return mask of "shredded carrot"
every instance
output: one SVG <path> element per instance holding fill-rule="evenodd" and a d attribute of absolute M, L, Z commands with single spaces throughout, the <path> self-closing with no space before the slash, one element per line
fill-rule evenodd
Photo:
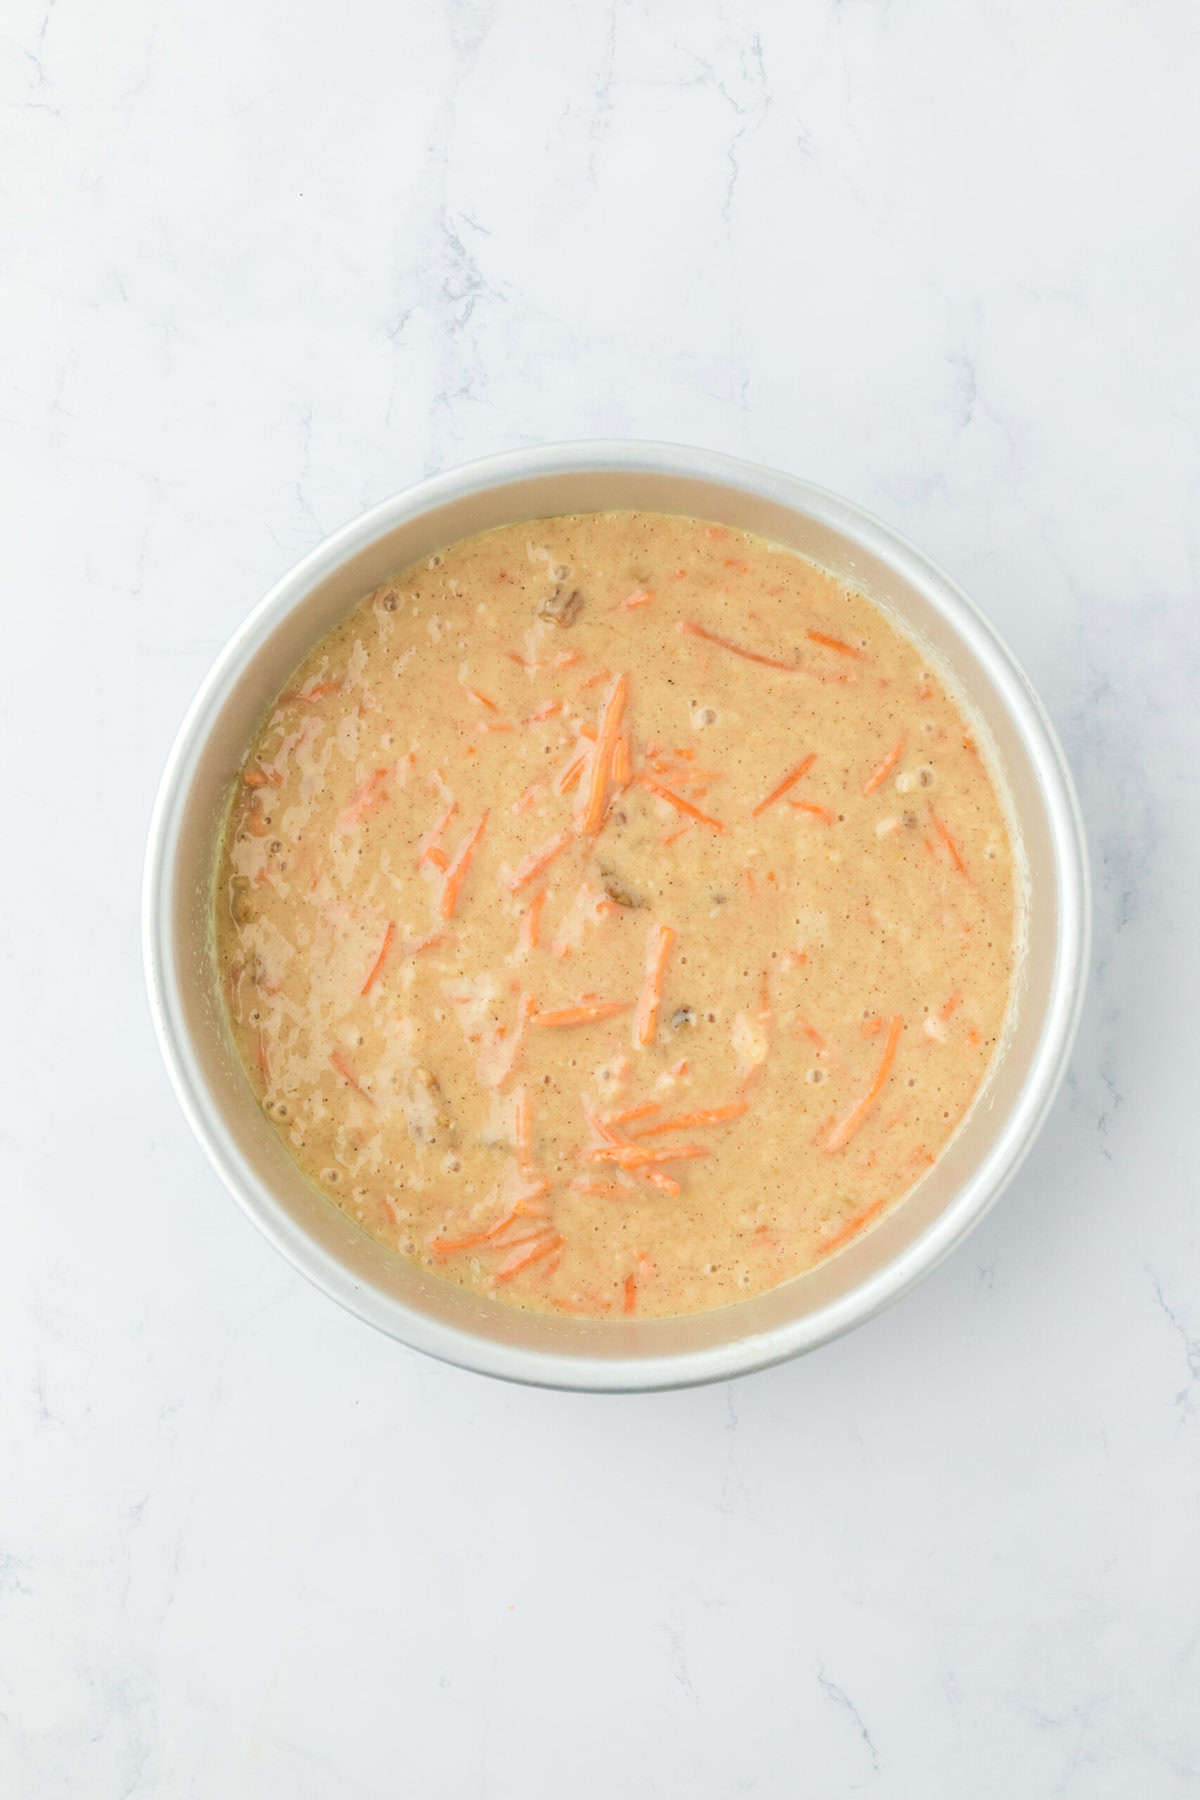
<path fill-rule="evenodd" d="M 685 1057 L 680 1059 L 672 1067 L 669 1072 L 672 1077 L 676 1079 L 681 1079 L 687 1073 L 690 1068 L 690 1059 Z"/>
<path fill-rule="evenodd" d="M 595 672 L 580 684 L 580 693 L 586 691 L 610 678 L 611 672 L 607 667 Z"/>
<path fill-rule="evenodd" d="M 340 691 L 342 686 L 341 681 L 327 681 L 316 685 L 307 691 L 299 693 L 295 696 L 299 701 L 309 704 L 329 695 Z"/>
<path fill-rule="evenodd" d="M 788 804 L 795 809 L 817 818 L 827 825 L 831 825 L 834 821 L 834 815 L 827 807 L 815 802 L 795 800 L 791 800 Z"/>
<path fill-rule="evenodd" d="M 622 788 L 627 786 L 632 777 L 632 749 L 631 734 L 625 730 L 618 739 L 613 753 L 612 766 L 612 778 L 615 785 Z"/>
<path fill-rule="evenodd" d="M 545 870 L 549 865 L 572 841 L 573 833 L 568 829 L 534 850 L 518 867 L 508 879 L 506 884 L 510 892 L 515 894 Z"/>
<path fill-rule="evenodd" d="M 583 751 L 578 754 L 573 761 L 562 770 L 556 779 L 556 786 L 560 794 L 565 794 L 569 792 L 577 785 L 588 759 L 589 751 Z"/>
<path fill-rule="evenodd" d="M 809 639 L 814 642 L 848 657 L 861 660 L 863 652 L 841 640 L 814 629 L 809 629 L 806 634 Z"/>
<path fill-rule="evenodd" d="M 657 1169 L 641 1170 L 644 1179 L 661 1191 L 672 1197 L 678 1196 L 682 1191 L 680 1183 L 672 1177 Z"/>
<path fill-rule="evenodd" d="M 532 781 L 523 791 L 514 803 L 514 810 L 522 813 L 528 811 L 545 785 L 545 777 L 539 777 Z"/>
<path fill-rule="evenodd" d="M 876 1105 L 886 1085 L 894 1060 L 903 1022 L 901 1015 L 893 1015 L 889 1020 L 886 1041 L 876 1073 L 866 1094 L 829 1133 L 824 1145 L 826 1152 L 835 1153 L 846 1146 Z"/>
<path fill-rule="evenodd" d="M 677 630 L 712 644 L 754 663 L 792 673 L 801 672 L 799 665 L 782 661 L 743 647 L 691 621 L 678 621 Z"/>
<path fill-rule="evenodd" d="M 339 822 L 342 826 L 358 823 L 368 817 L 383 804 L 386 796 L 382 790 L 391 771 L 385 767 L 375 769 L 353 794 L 339 817 Z"/>
<path fill-rule="evenodd" d="M 582 659 L 582 652 L 576 648 L 570 648 L 556 653 L 552 659 L 553 666 L 559 668 L 571 666 Z"/>
<path fill-rule="evenodd" d="M 370 990 L 381 971 L 395 936 L 396 928 L 394 921 L 389 921 L 386 927 L 381 947 L 361 989 L 361 994 L 365 996 Z"/>
<path fill-rule="evenodd" d="M 540 917 L 546 898 L 546 888 L 541 888 L 532 897 L 522 918 L 522 938 L 526 947 L 531 950 L 537 948 L 540 940 Z"/>
<path fill-rule="evenodd" d="M 441 849 L 439 841 L 444 831 L 456 816 L 458 810 L 456 801 L 452 801 L 438 820 L 422 838 L 419 843 L 418 859 L 418 867 L 425 862 L 431 862 L 444 870 L 449 860 Z M 443 860 L 439 864 L 438 859 L 439 853 Z"/>
<path fill-rule="evenodd" d="M 877 1200 L 853 1216 L 830 1238 L 823 1241 L 819 1246 L 820 1253 L 823 1257 L 830 1255 L 860 1233 L 882 1210 L 887 1203 L 886 1196 Z"/>
<path fill-rule="evenodd" d="M 863 1020 L 860 1025 L 860 1030 L 863 1036 L 870 1037 L 878 1035 L 883 1026 L 882 1016 L 874 1015 Z"/>
<path fill-rule="evenodd" d="M 671 806 L 681 814 L 704 824 L 718 832 L 723 832 L 727 829 L 724 823 L 706 814 L 689 801 L 645 774 L 641 772 L 635 779 L 644 787 Z"/>
<path fill-rule="evenodd" d="M 938 1016 L 943 1022 L 948 1021 L 961 1003 L 962 997 L 961 991 L 955 991 L 948 999 L 939 1011 Z"/>
<path fill-rule="evenodd" d="M 528 1089 L 523 1085 L 517 1090 L 514 1119 L 514 1146 L 519 1167 L 524 1171 L 528 1170 L 531 1152 L 531 1103 Z"/>
<path fill-rule="evenodd" d="M 786 774 L 776 787 L 767 794 L 752 810 L 752 817 L 758 817 L 770 806 L 785 794 L 808 772 L 815 760 L 815 753 L 810 753 Z"/>
<path fill-rule="evenodd" d="M 433 845 L 428 848 L 424 854 L 423 859 L 440 872 L 444 872 L 448 868 L 450 860 L 448 853 L 439 845 Z"/>
<path fill-rule="evenodd" d="M 654 599 L 653 589 L 640 588 L 635 590 L 624 600 L 618 603 L 614 609 L 619 612 L 625 612 L 636 609 L 649 603 Z"/>
<path fill-rule="evenodd" d="M 517 1252 L 497 1269 L 492 1278 L 494 1285 L 509 1280 L 525 1268 L 557 1250 L 563 1245 L 564 1239 L 557 1233 L 553 1233 L 549 1238 L 545 1238 Z"/>
<path fill-rule="evenodd" d="M 590 1317 L 594 1316 L 598 1313 L 611 1311 L 611 1304 L 596 1297 L 589 1299 L 582 1299 L 575 1297 L 550 1296 L 550 1304 L 557 1309 L 567 1313 Z"/>
<path fill-rule="evenodd" d="M 339 1051 L 335 1050 L 329 1054 L 329 1062 L 338 1074 L 371 1105 L 375 1105 L 373 1098 L 361 1085 Z"/>
<path fill-rule="evenodd" d="M 564 704 L 559 700 L 547 700 L 540 705 L 528 716 L 527 723 L 536 723 L 561 713 Z"/>
<path fill-rule="evenodd" d="M 711 1154 L 707 1146 L 694 1145 L 643 1147 L 620 1144 L 605 1144 L 590 1148 L 586 1154 L 592 1160 L 612 1161 L 622 1168 L 633 1170 L 679 1160 L 693 1160 Z"/>
<path fill-rule="evenodd" d="M 635 1043 L 645 1047 L 655 1039 L 667 958 L 676 935 L 673 928 L 664 923 L 650 927 L 645 952 L 645 981 L 635 1017 L 634 1028 Z"/>
<path fill-rule="evenodd" d="M 584 835 L 593 836 L 600 828 L 606 808 L 613 755 L 619 734 L 629 687 L 628 676 L 623 674 L 617 679 L 604 705 L 598 726 L 596 742 L 591 755 L 585 801 L 580 820 L 580 830 Z"/>
<path fill-rule="evenodd" d="M 565 1027 L 608 1019 L 628 1009 L 629 1001 L 612 1001 L 581 1004 L 555 1011 L 534 1013 L 531 1023 L 541 1027 L 552 1028 Z"/>
<path fill-rule="evenodd" d="M 411 957 L 416 955 L 445 941 L 448 934 L 439 931 L 435 931 L 409 943 L 406 947 L 405 954 Z"/>
<path fill-rule="evenodd" d="M 508 1047 L 508 1054 L 503 1064 L 485 1078 L 489 1085 L 499 1088 L 509 1079 L 516 1067 L 526 1028 L 536 1012 L 536 1002 L 531 994 L 519 990 L 517 1002 L 515 1026 Z"/>
<path fill-rule="evenodd" d="M 690 1129 L 727 1122 L 745 1114 L 748 1109 L 746 1102 L 738 1102 L 722 1106 L 700 1109 L 657 1122 L 642 1129 L 633 1135 L 641 1138 L 679 1130 Z"/>
<path fill-rule="evenodd" d="M 462 683 L 463 689 L 468 697 L 491 712 L 497 712 L 496 703 L 486 695 L 465 683 Z"/>
<path fill-rule="evenodd" d="M 485 810 L 481 815 L 474 829 L 465 841 L 454 860 L 446 872 L 441 904 L 442 915 L 447 918 L 453 915 L 463 883 L 478 844 L 482 836 L 489 817 L 489 811 Z"/>
<path fill-rule="evenodd" d="M 637 1287 L 636 1275 L 631 1272 L 626 1276 L 623 1286 L 623 1312 L 628 1315 L 633 1313 L 636 1307 Z"/>
<path fill-rule="evenodd" d="M 575 1177 L 569 1184 L 571 1191 L 591 1197 L 611 1199 L 628 1199 L 636 1196 L 637 1190 L 632 1186 L 625 1186 L 617 1182 Z"/>
<path fill-rule="evenodd" d="M 981 1035 L 977 1029 L 973 1026 L 969 1028 L 967 1035 L 967 1040 L 972 1048 L 977 1047 L 982 1042 Z"/>
<path fill-rule="evenodd" d="M 955 867 L 965 876 L 968 872 L 960 851 L 958 844 L 934 809 L 930 806 L 930 818 L 938 834 L 948 851 Z"/>
<path fill-rule="evenodd" d="M 260 1028 L 257 1035 L 257 1063 L 261 1079 L 266 1087 L 270 1085 L 271 1076 L 268 1041 L 266 1031 Z"/>
<path fill-rule="evenodd" d="M 610 1126 L 618 1126 L 653 1114 L 661 1111 L 661 1103 L 648 1101 L 627 1108 L 617 1113 L 609 1114 L 605 1122 Z"/>
<path fill-rule="evenodd" d="M 870 795 L 879 787 L 901 758 L 905 747 L 905 738 L 901 736 L 867 778 L 862 789 L 863 795 Z"/>
<path fill-rule="evenodd" d="M 804 1017 L 797 1015 L 796 1023 L 799 1030 L 819 1051 L 824 1051 L 827 1047 L 827 1041 L 819 1031 Z"/>

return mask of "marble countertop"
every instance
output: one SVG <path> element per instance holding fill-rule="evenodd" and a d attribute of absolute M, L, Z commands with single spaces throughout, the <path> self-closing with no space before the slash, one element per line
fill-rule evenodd
<path fill-rule="evenodd" d="M 0 548 L 9 665 L 2 732 L 7 829 L 0 1288 L 0 1792 L 113 1800 L 690 1796 L 1183 1798 L 1200 1785 L 1200 1056 L 1200 808 L 1200 345 L 1194 118 L 1200 59 L 1193 6 L 785 0 L 567 6 L 552 0 L 352 0 L 332 13 L 286 5 L 8 0 L 0 46 L 0 161 L 6 266 L 0 297 L 0 442 L 8 507 Z M 137 886 L 150 801 L 177 720 L 214 653 L 268 583 L 338 523 L 424 473 L 515 444 L 599 434 L 663 437 L 737 452 L 808 476 L 871 507 L 943 562 L 999 623 L 1063 733 L 1089 821 L 1098 907 L 1094 980 L 1069 1083 L 1020 1179 L 963 1250 L 881 1319 L 807 1359 L 728 1387 L 629 1399 L 512 1390 L 420 1359 L 345 1316 L 286 1267 L 225 1197 L 190 1137 L 159 1063 L 141 987 Z"/>

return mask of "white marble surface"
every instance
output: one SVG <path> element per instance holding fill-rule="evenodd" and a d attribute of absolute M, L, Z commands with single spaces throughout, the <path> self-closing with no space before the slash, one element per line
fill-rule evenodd
<path fill-rule="evenodd" d="M 352 0 L 325 10 L 270 0 L 7 0 L 0 25 L 5 659 L 4 1109 L 0 1135 L 0 1792 L 22 1799 L 580 1796 L 1189 1797 L 1200 1785 L 1200 1309 L 1198 959 L 1200 272 L 1194 183 L 1198 34 L 1190 0 L 841 0 L 688 1 Z M 1092 833 L 1099 913 L 1094 984 L 1070 1084 L 1017 1185 L 962 1252 L 885 1317 L 821 1354 L 731 1387 L 635 1400 L 511 1391 L 419 1359 L 342 1315 L 280 1262 L 217 1187 L 179 1115 L 152 1043 L 139 972 L 137 885 L 151 791 L 181 711 L 217 647 L 272 578 L 340 521 L 430 469 L 542 438 L 609 434 L 675 437 L 800 471 L 873 507 L 941 559 L 991 612 L 1029 669 L 1067 741 Z"/>

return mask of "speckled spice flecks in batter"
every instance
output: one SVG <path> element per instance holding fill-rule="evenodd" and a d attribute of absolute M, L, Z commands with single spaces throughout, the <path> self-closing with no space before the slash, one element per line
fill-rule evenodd
<path fill-rule="evenodd" d="M 924 1175 L 971 1106 L 1003 1026 L 1014 964 L 1014 859 L 1001 805 L 965 720 L 919 651 L 864 597 L 797 556 L 746 535 L 677 517 L 633 513 L 565 517 L 513 526 L 454 545 L 372 593 L 298 669 L 252 746 L 230 816 L 217 885 L 217 942 L 232 1028 L 251 1083 L 300 1165 L 366 1230 L 444 1276 L 521 1306 L 605 1315 L 686 1313 L 743 1298 L 802 1272 L 867 1229 Z"/>

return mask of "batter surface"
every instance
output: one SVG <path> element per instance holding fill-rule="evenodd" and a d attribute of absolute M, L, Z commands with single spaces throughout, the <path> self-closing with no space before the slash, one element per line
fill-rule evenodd
<path fill-rule="evenodd" d="M 1003 1026 L 1014 968 L 1014 859 L 1001 803 L 964 718 L 916 647 L 866 598 L 793 553 L 722 527 L 673 516 L 617 512 L 533 521 L 452 545 L 369 595 L 299 668 L 251 746 L 229 819 L 217 882 L 217 946 L 234 1037 L 260 1102 L 305 1172 L 369 1232 L 446 1277 L 524 1307 L 602 1315 L 679 1313 L 724 1305 L 797 1275 L 865 1231 L 927 1172 L 973 1101 Z"/>

